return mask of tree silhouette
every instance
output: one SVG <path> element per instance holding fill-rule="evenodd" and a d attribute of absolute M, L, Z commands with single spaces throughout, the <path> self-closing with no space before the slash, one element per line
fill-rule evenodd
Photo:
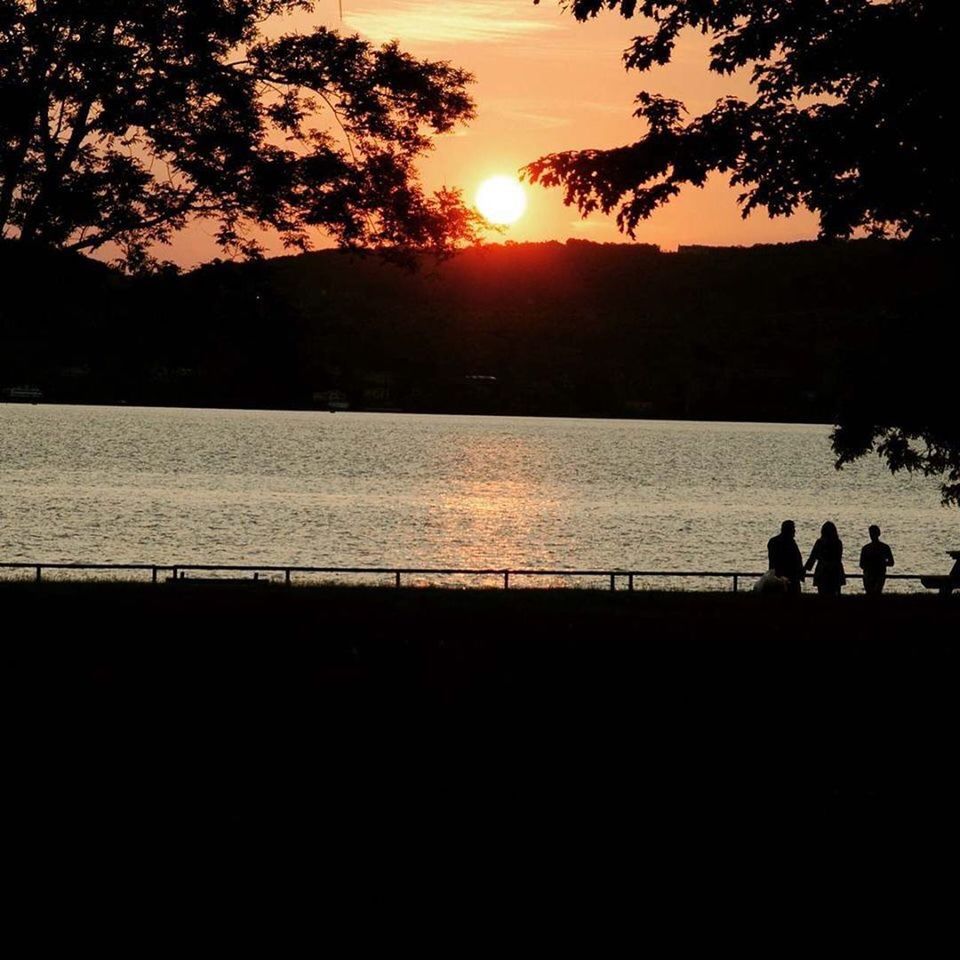
<path fill-rule="evenodd" d="M 819 215 L 821 237 L 842 239 L 857 231 L 923 240 L 957 241 L 958 164 L 943 138 L 956 126 L 957 104 L 950 75 L 956 40 L 948 33 L 949 4 L 933 0 L 570 0 L 568 6 L 580 21 L 597 15 L 605 8 L 648 18 L 653 32 L 636 37 L 623 56 L 627 68 L 642 71 L 670 62 L 679 33 L 690 28 L 711 36 L 709 69 L 722 75 L 750 68 L 754 98 L 723 97 L 705 114 L 687 119 L 683 103 L 646 90 L 637 95 L 635 116 L 646 124 L 645 132 L 635 143 L 614 149 L 566 151 L 543 157 L 525 167 L 530 180 L 565 189 L 565 201 L 583 212 L 615 212 L 619 227 L 632 237 L 637 224 L 678 194 L 684 185 L 703 186 L 710 172 L 724 173 L 737 188 L 744 217 L 757 207 L 782 216 L 804 207 Z M 943 476 L 943 502 L 960 504 L 960 432 L 956 419 L 957 331 L 947 322 L 937 345 L 908 343 L 896 360 L 865 364 L 864 383 L 853 384 L 832 436 L 838 467 L 874 449 L 893 470 L 905 469 Z"/>
<path fill-rule="evenodd" d="M 471 77 L 445 63 L 414 59 L 392 44 L 380 47 L 326 29 L 277 35 L 284 14 L 316 6 L 307 0 L 0 0 L 0 228 L 7 237 L 86 252 L 114 244 L 129 269 L 142 269 L 153 263 L 152 249 L 199 216 L 215 223 L 216 240 L 226 252 L 257 255 L 259 229 L 275 229 L 288 247 L 308 248 L 311 227 L 321 227 L 344 245 L 411 245 L 443 249 L 474 236 L 477 221 L 454 190 L 425 195 L 413 164 L 430 146 L 430 137 L 472 117 L 473 105 L 465 89 Z"/>
<path fill-rule="evenodd" d="M 803 206 L 819 215 L 822 235 L 842 238 L 857 229 L 927 238 L 956 238 L 957 168 L 950 151 L 944 149 L 944 131 L 952 129 L 958 112 L 948 72 L 956 44 L 948 32 L 948 4 L 934 0 L 573 0 L 569 5 L 578 20 L 595 16 L 604 8 L 618 9 L 623 17 L 649 17 L 655 32 L 636 37 L 624 55 L 626 67 L 643 71 L 670 61 L 680 31 L 690 27 L 712 36 L 709 69 L 723 75 L 750 66 L 755 94 L 751 101 L 726 96 L 704 115 L 687 120 L 683 103 L 648 91 L 639 93 L 635 115 L 646 124 L 646 132 L 636 143 L 615 149 L 570 151 L 542 157 L 527 167 L 528 176 L 548 186 L 563 185 L 567 203 L 575 203 L 583 213 L 616 211 L 619 226 L 632 236 L 636 224 L 679 193 L 684 185 L 702 186 L 711 171 L 723 172 L 740 188 L 744 215 L 761 206 L 773 215 L 786 215 Z"/>

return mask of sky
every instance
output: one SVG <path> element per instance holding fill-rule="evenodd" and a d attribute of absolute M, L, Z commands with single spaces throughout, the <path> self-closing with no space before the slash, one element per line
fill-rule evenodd
<path fill-rule="evenodd" d="M 420 57 L 449 61 L 474 73 L 477 117 L 469 126 L 435 139 L 435 148 L 420 166 L 426 188 L 459 187 L 470 202 L 484 179 L 497 174 L 515 174 L 523 165 L 547 153 L 579 148 L 609 148 L 634 142 L 643 135 L 643 124 L 631 116 L 635 94 L 644 88 L 683 100 L 693 115 L 709 109 L 721 95 L 750 93 L 746 76 L 720 77 L 706 70 L 708 40 L 696 33 L 683 37 L 669 66 L 642 74 L 625 71 L 620 57 L 634 35 L 648 32 L 649 24 L 611 12 L 581 24 L 553 0 L 431 0 L 342 0 L 343 20 L 338 0 L 319 0 L 312 14 L 298 13 L 281 26 L 307 30 L 318 24 L 358 33 L 377 43 L 397 38 L 404 49 Z M 816 219 L 804 211 L 790 218 L 769 219 L 760 211 L 742 220 L 734 189 L 717 175 L 702 189 L 690 188 L 636 229 L 636 241 L 673 249 L 682 244 L 741 245 L 809 239 L 816 235 Z M 585 220 L 563 203 L 561 190 L 529 186 L 527 212 L 498 239 L 522 242 L 577 238 L 603 242 L 630 242 L 617 228 L 613 217 L 595 213 Z M 209 235 L 200 226 L 178 241 L 172 253 L 178 261 L 196 262 L 217 254 Z"/>

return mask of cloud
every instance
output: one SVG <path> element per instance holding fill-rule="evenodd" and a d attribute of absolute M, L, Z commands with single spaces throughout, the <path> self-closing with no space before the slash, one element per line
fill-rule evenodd
<path fill-rule="evenodd" d="M 512 121 L 518 122 L 530 127 L 540 129 L 553 129 L 568 126 L 572 123 L 571 119 L 562 115 L 562 112 L 550 108 L 559 104 L 537 99 L 497 97 L 485 99 L 482 104 L 482 116 L 497 115 Z"/>
<path fill-rule="evenodd" d="M 580 231 L 591 231 L 597 229 L 610 229 L 614 227 L 612 219 L 607 218 L 603 220 L 591 219 L 585 219 L 570 221 L 569 226 L 575 230 Z"/>
<path fill-rule="evenodd" d="M 517 121 L 536 129 L 556 129 L 572 125 L 572 119 L 564 118 L 540 113 L 510 110 L 499 111 L 504 118 Z"/>
<path fill-rule="evenodd" d="M 504 43 L 558 30 L 560 26 L 548 18 L 542 9 L 536 9 L 526 3 L 506 3 L 502 0 L 400 0 L 387 4 L 379 4 L 378 10 L 344 10 L 344 21 L 347 26 L 378 42 L 385 42 L 396 39 L 406 42 L 439 43 Z"/>

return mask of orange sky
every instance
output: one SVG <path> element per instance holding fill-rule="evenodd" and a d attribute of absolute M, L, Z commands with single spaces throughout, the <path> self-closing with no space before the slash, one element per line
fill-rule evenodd
<path fill-rule="evenodd" d="M 708 109 L 720 95 L 749 91 L 744 77 L 719 77 L 706 71 L 706 40 L 695 33 L 683 39 L 670 66 L 646 74 L 626 73 L 619 57 L 633 35 L 647 31 L 642 20 L 627 21 L 610 13 L 583 24 L 561 10 L 558 0 L 543 0 L 538 7 L 532 0 L 343 0 L 343 23 L 339 21 L 338 0 L 319 0 L 313 15 L 297 14 L 279 29 L 326 23 L 380 42 L 397 37 L 405 49 L 419 56 L 452 61 L 475 74 L 474 94 L 479 114 L 469 127 L 437 139 L 435 151 L 421 164 L 426 187 L 459 186 L 471 201 L 480 182 L 489 175 L 511 173 L 542 154 L 568 149 L 617 146 L 637 140 L 644 130 L 640 122 L 631 117 L 633 96 L 642 88 L 683 99 L 692 113 Z M 744 222 L 735 201 L 735 192 L 718 176 L 702 190 L 690 189 L 637 228 L 637 240 L 672 248 L 680 244 L 747 244 L 812 238 L 816 233 L 816 218 L 804 212 L 789 219 L 772 220 L 757 212 Z M 563 240 L 572 236 L 602 242 L 625 242 L 611 218 L 595 214 L 585 221 L 562 203 L 560 191 L 531 187 L 526 214 L 503 234 L 503 238 L 518 241 Z M 217 254 L 209 236 L 200 225 L 178 240 L 171 252 L 174 259 L 188 265 Z"/>

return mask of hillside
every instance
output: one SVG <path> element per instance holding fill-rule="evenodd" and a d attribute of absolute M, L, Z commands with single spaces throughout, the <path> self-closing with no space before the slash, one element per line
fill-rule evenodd
<path fill-rule="evenodd" d="M 254 263 L 209 265 L 183 276 L 126 280 L 98 264 L 46 254 L 30 266 L 12 244 L 0 246 L 0 275 L 7 293 L 0 314 L 0 384 L 35 383 L 54 401 L 290 407 L 323 405 L 325 391 L 340 391 L 354 408 L 396 408 L 410 411 L 828 421 L 878 375 L 906 382 L 896 371 L 916 363 L 945 332 L 940 306 L 948 292 L 954 250 L 878 241 L 737 248 L 683 248 L 674 254 L 639 245 L 573 242 L 483 247 L 412 271 L 375 257 L 327 251 Z"/>

